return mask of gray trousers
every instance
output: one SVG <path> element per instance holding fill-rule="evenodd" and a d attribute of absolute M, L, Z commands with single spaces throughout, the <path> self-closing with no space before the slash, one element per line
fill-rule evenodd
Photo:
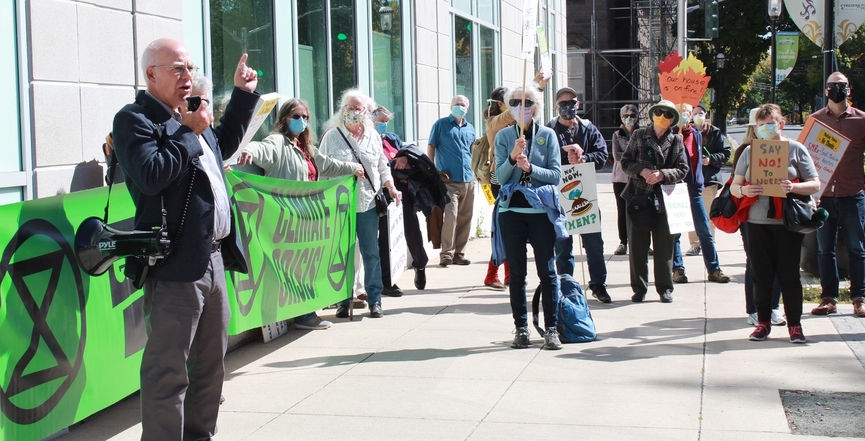
<path fill-rule="evenodd" d="M 672 270 L 673 264 L 673 237 L 670 233 L 666 214 L 661 212 L 658 216 L 658 224 L 651 232 L 643 230 L 635 230 L 629 213 L 626 217 L 627 229 L 629 244 L 630 282 L 632 290 L 635 294 L 646 294 L 648 290 L 648 252 L 650 245 L 654 246 L 653 254 L 655 288 L 657 293 L 673 292 Z"/>
<path fill-rule="evenodd" d="M 463 257 L 468 240 L 471 232 L 474 200 L 474 181 L 468 182 L 447 182 L 446 186 L 449 193 L 449 201 L 445 207 L 441 237 L 441 258 L 448 257 L 453 258 L 457 256 Z"/>
<path fill-rule="evenodd" d="M 144 300 L 145 324 L 148 336 L 141 365 L 141 385 L 142 441 L 208 440 L 217 432 L 216 424 L 225 370 L 224 359 L 227 346 L 227 330 L 230 314 L 222 256 L 218 251 L 211 254 L 207 270 L 202 278 L 194 282 L 172 282 L 150 279 L 146 280 Z"/>

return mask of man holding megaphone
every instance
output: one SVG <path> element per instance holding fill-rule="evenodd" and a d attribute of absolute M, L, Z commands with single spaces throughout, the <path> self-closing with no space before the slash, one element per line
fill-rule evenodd
<path fill-rule="evenodd" d="M 140 282 L 143 274 L 145 323 L 148 334 L 141 367 L 142 440 L 210 439 L 216 432 L 216 424 L 224 373 L 224 357 L 227 346 L 227 327 L 230 316 L 224 269 L 247 272 L 245 259 L 235 232 L 222 163 L 236 151 L 244 135 L 258 99 L 256 71 L 246 66 L 247 54 L 242 55 L 236 69 L 232 96 L 218 127 L 211 128 L 213 117 L 206 99 L 192 112 L 187 104 L 196 68 L 188 51 L 179 41 L 159 38 L 147 46 L 140 60 L 148 90 L 138 92 L 134 103 L 127 105 L 116 114 L 113 127 L 116 155 L 136 208 L 134 229 L 144 231 L 165 225 L 172 245 L 167 254 L 158 260 L 129 257 L 126 262 L 126 275 Z"/>

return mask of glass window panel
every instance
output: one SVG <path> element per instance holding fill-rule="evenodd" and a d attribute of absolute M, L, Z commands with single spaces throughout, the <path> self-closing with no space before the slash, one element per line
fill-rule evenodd
<path fill-rule="evenodd" d="M 481 19 L 493 24 L 497 24 L 497 6 L 500 0 L 478 0 L 478 7 L 477 16 Z"/>
<path fill-rule="evenodd" d="M 480 97 L 481 101 L 478 102 L 479 107 L 485 105 L 486 101 L 497 86 L 495 80 L 496 66 L 494 61 L 498 59 L 495 55 L 495 32 L 491 29 L 486 27 L 480 26 Z"/>
<path fill-rule="evenodd" d="M 331 31 L 330 29 L 333 66 L 332 72 L 333 90 L 333 108 L 336 108 L 342 92 L 350 88 L 357 87 L 356 62 L 356 43 L 355 20 L 353 0 L 331 0 Z"/>
<path fill-rule="evenodd" d="M 298 49 L 299 97 L 307 101 L 310 107 L 310 124 L 317 137 L 321 135 L 324 123 L 329 118 L 331 110 L 328 101 L 328 65 L 325 12 L 322 0 L 298 0 L 297 7 Z"/>
<path fill-rule="evenodd" d="M 406 110 L 405 103 L 403 80 L 402 26 L 400 1 L 375 0 L 372 5 L 373 49 L 373 97 L 377 103 L 386 107 L 393 112 L 394 116 L 388 125 L 388 129 L 405 139 L 404 114 Z M 390 8 L 390 17 L 386 16 L 388 12 L 386 8 Z"/>
<path fill-rule="evenodd" d="M 212 73 L 214 89 L 212 93 L 216 103 L 227 93 L 231 93 L 234 83 L 233 79 L 237 63 L 243 53 L 248 53 L 247 65 L 257 70 L 259 76 L 256 90 L 263 94 L 275 91 L 275 77 L 273 13 L 271 0 L 210 0 L 211 30 Z M 256 135 L 255 139 L 261 139 L 269 133 L 273 125 L 276 108 L 269 119 L 264 122 Z"/>
<path fill-rule="evenodd" d="M 6 2 L 0 10 L 0 52 L 5 60 L 11 60 L 4 63 L 0 69 L 0 102 L 4 103 L 0 112 L 0 126 L 4 135 L 4 141 L 0 150 L 3 160 L 0 164 L 0 172 L 18 172 L 23 170 L 23 161 L 20 136 L 20 120 L 18 74 L 17 52 L 16 21 L 16 2 Z M 6 193 L 20 195 L 20 189 L 10 189 Z"/>
<path fill-rule="evenodd" d="M 454 15 L 455 68 L 455 83 L 456 95 L 464 95 L 471 100 L 473 99 L 473 80 L 474 76 L 472 58 L 472 22 Z M 474 126 L 475 124 L 473 119 L 474 113 L 470 110 L 466 117 Z"/>
<path fill-rule="evenodd" d="M 472 12 L 471 5 L 473 0 L 452 0 L 451 3 L 453 7 L 466 13 L 471 14 Z"/>

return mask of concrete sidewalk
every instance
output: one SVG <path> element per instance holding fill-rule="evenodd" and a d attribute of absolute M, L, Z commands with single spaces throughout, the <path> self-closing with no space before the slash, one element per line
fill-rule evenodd
<path fill-rule="evenodd" d="M 562 351 L 540 351 L 542 339 L 533 332 L 531 349 L 510 350 L 513 326 L 507 293 L 488 289 L 482 284 L 490 249 L 488 239 L 471 240 L 467 255 L 472 265 L 440 268 L 437 253 L 430 253 L 427 290 L 415 291 L 410 271 L 399 280 L 405 296 L 383 299 L 384 319 L 355 318 L 353 322 L 333 318 L 334 309 L 319 313 L 336 324 L 326 331 L 294 331 L 270 343 L 255 342 L 229 354 L 218 440 L 644 440 L 793 440 L 829 438 L 792 435 L 779 395 L 781 389 L 865 393 L 865 368 L 855 352 L 864 354 L 865 320 L 851 317 L 851 305 L 840 305 L 838 318 L 812 317 L 806 304 L 803 325 L 808 344 L 790 344 L 785 327 L 775 327 L 769 340 L 755 343 L 746 339 L 753 328 L 746 324 L 743 287 L 744 257 L 739 236 L 716 233 L 722 270 L 732 278 L 731 284 L 707 283 L 702 257 L 684 257 L 691 283 L 676 285 L 673 304 L 661 304 L 652 289 L 643 304 L 630 303 L 627 256 L 611 256 L 618 243 L 609 173 L 598 175 L 611 305 L 589 300 L 599 336 L 596 342 L 566 345 Z M 141 434 L 137 394 L 75 426 L 62 440 L 138 440 Z M 528 287 L 538 285 L 531 266 Z M 579 266 L 575 278 L 584 281 Z"/>

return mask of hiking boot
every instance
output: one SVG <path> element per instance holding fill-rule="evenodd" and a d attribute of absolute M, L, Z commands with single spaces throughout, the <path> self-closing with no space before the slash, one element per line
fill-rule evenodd
<path fill-rule="evenodd" d="M 516 328 L 516 335 L 511 345 L 512 348 L 522 349 L 527 347 L 531 345 L 529 338 L 529 332 L 527 327 Z"/>
<path fill-rule="evenodd" d="M 860 317 L 865 317 L 865 298 L 860 297 L 854 300 L 853 305 L 853 312 L 855 316 Z"/>
<path fill-rule="evenodd" d="M 779 326 L 786 325 L 786 320 L 784 316 L 778 308 L 772 310 L 771 315 L 771 324 L 774 326 Z"/>
<path fill-rule="evenodd" d="M 666 291 L 662 293 L 659 293 L 660 301 L 663 303 L 672 303 L 673 299 L 670 291 Z"/>
<path fill-rule="evenodd" d="M 673 270 L 672 279 L 674 283 L 688 283 L 688 279 L 685 273 L 685 269 L 683 268 L 677 268 Z"/>
<path fill-rule="evenodd" d="M 767 322 L 759 322 L 755 330 L 749 335 L 749 340 L 754 341 L 762 341 L 766 340 L 770 333 L 771 329 L 771 323 Z"/>
<path fill-rule="evenodd" d="M 701 247 L 699 246 L 692 246 L 691 248 L 686 251 L 685 255 L 688 256 L 697 256 L 701 255 Z"/>
<path fill-rule="evenodd" d="M 829 297 L 823 297 L 819 305 L 811 310 L 811 315 L 826 315 L 836 313 L 837 309 L 835 300 Z"/>
<path fill-rule="evenodd" d="M 788 330 L 790 341 L 794 343 L 806 343 L 806 339 L 803 333 L 801 326 L 789 326 Z"/>
<path fill-rule="evenodd" d="M 730 280 L 730 278 L 724 274 L 723 274 L 722 270 L 719 269 L 714 272 L 710 274 L 709 273 L 708 280 L 710 281 L 720 283 L 728 283 Z"/>
<path fill-rule="evenodd" d="M 322 330 L 327 329 L 332 326 L 332 322 L 324 320 L 317 316 L 302 322 L 294 321 L 294 327 L 298 329 L 311 330 Z"/>
<path fill-rule="evenodd" d="M 455 265 L 459 265 L 463 266 L 472 264 L 471 263 L 471 261 L 467 259 L 460 255 L 455 255 L 451 262 Z"/>
<path fill-rule="evenodd" d="M 544 336 L 544 342 L 543 349 L 552 350 L 558 350 L 562 349 L 562 345 L 556 328 L 548 328 Z"/>
<path fill-rule="evenodd" d="M 383 295 L 391 297 L 400 297 L 403 295 L 403 291 L 395 284 L 392 286 L 383 288 L 382 292 L 382 296 Z"/>
<path fill-rule="evenodd" d="M 596 298 L 599 302 L 604 303 L 611 303 L 612 300 L 604 286 L 600 286 L 596 288 L 592 288 L 592 296 Z"/>
<path fill-rule="evenodd" d="M 614 255 L 623 255 L 627 254 L 627 245 L 620 243 L 614 252 Z"/>
<path fill-rule="evenodd" d="M 756 312 L 748 315 L 747 322 L 748 324 L 753 326 L 757 326 L 758 322 L 758 316 Z"/>

